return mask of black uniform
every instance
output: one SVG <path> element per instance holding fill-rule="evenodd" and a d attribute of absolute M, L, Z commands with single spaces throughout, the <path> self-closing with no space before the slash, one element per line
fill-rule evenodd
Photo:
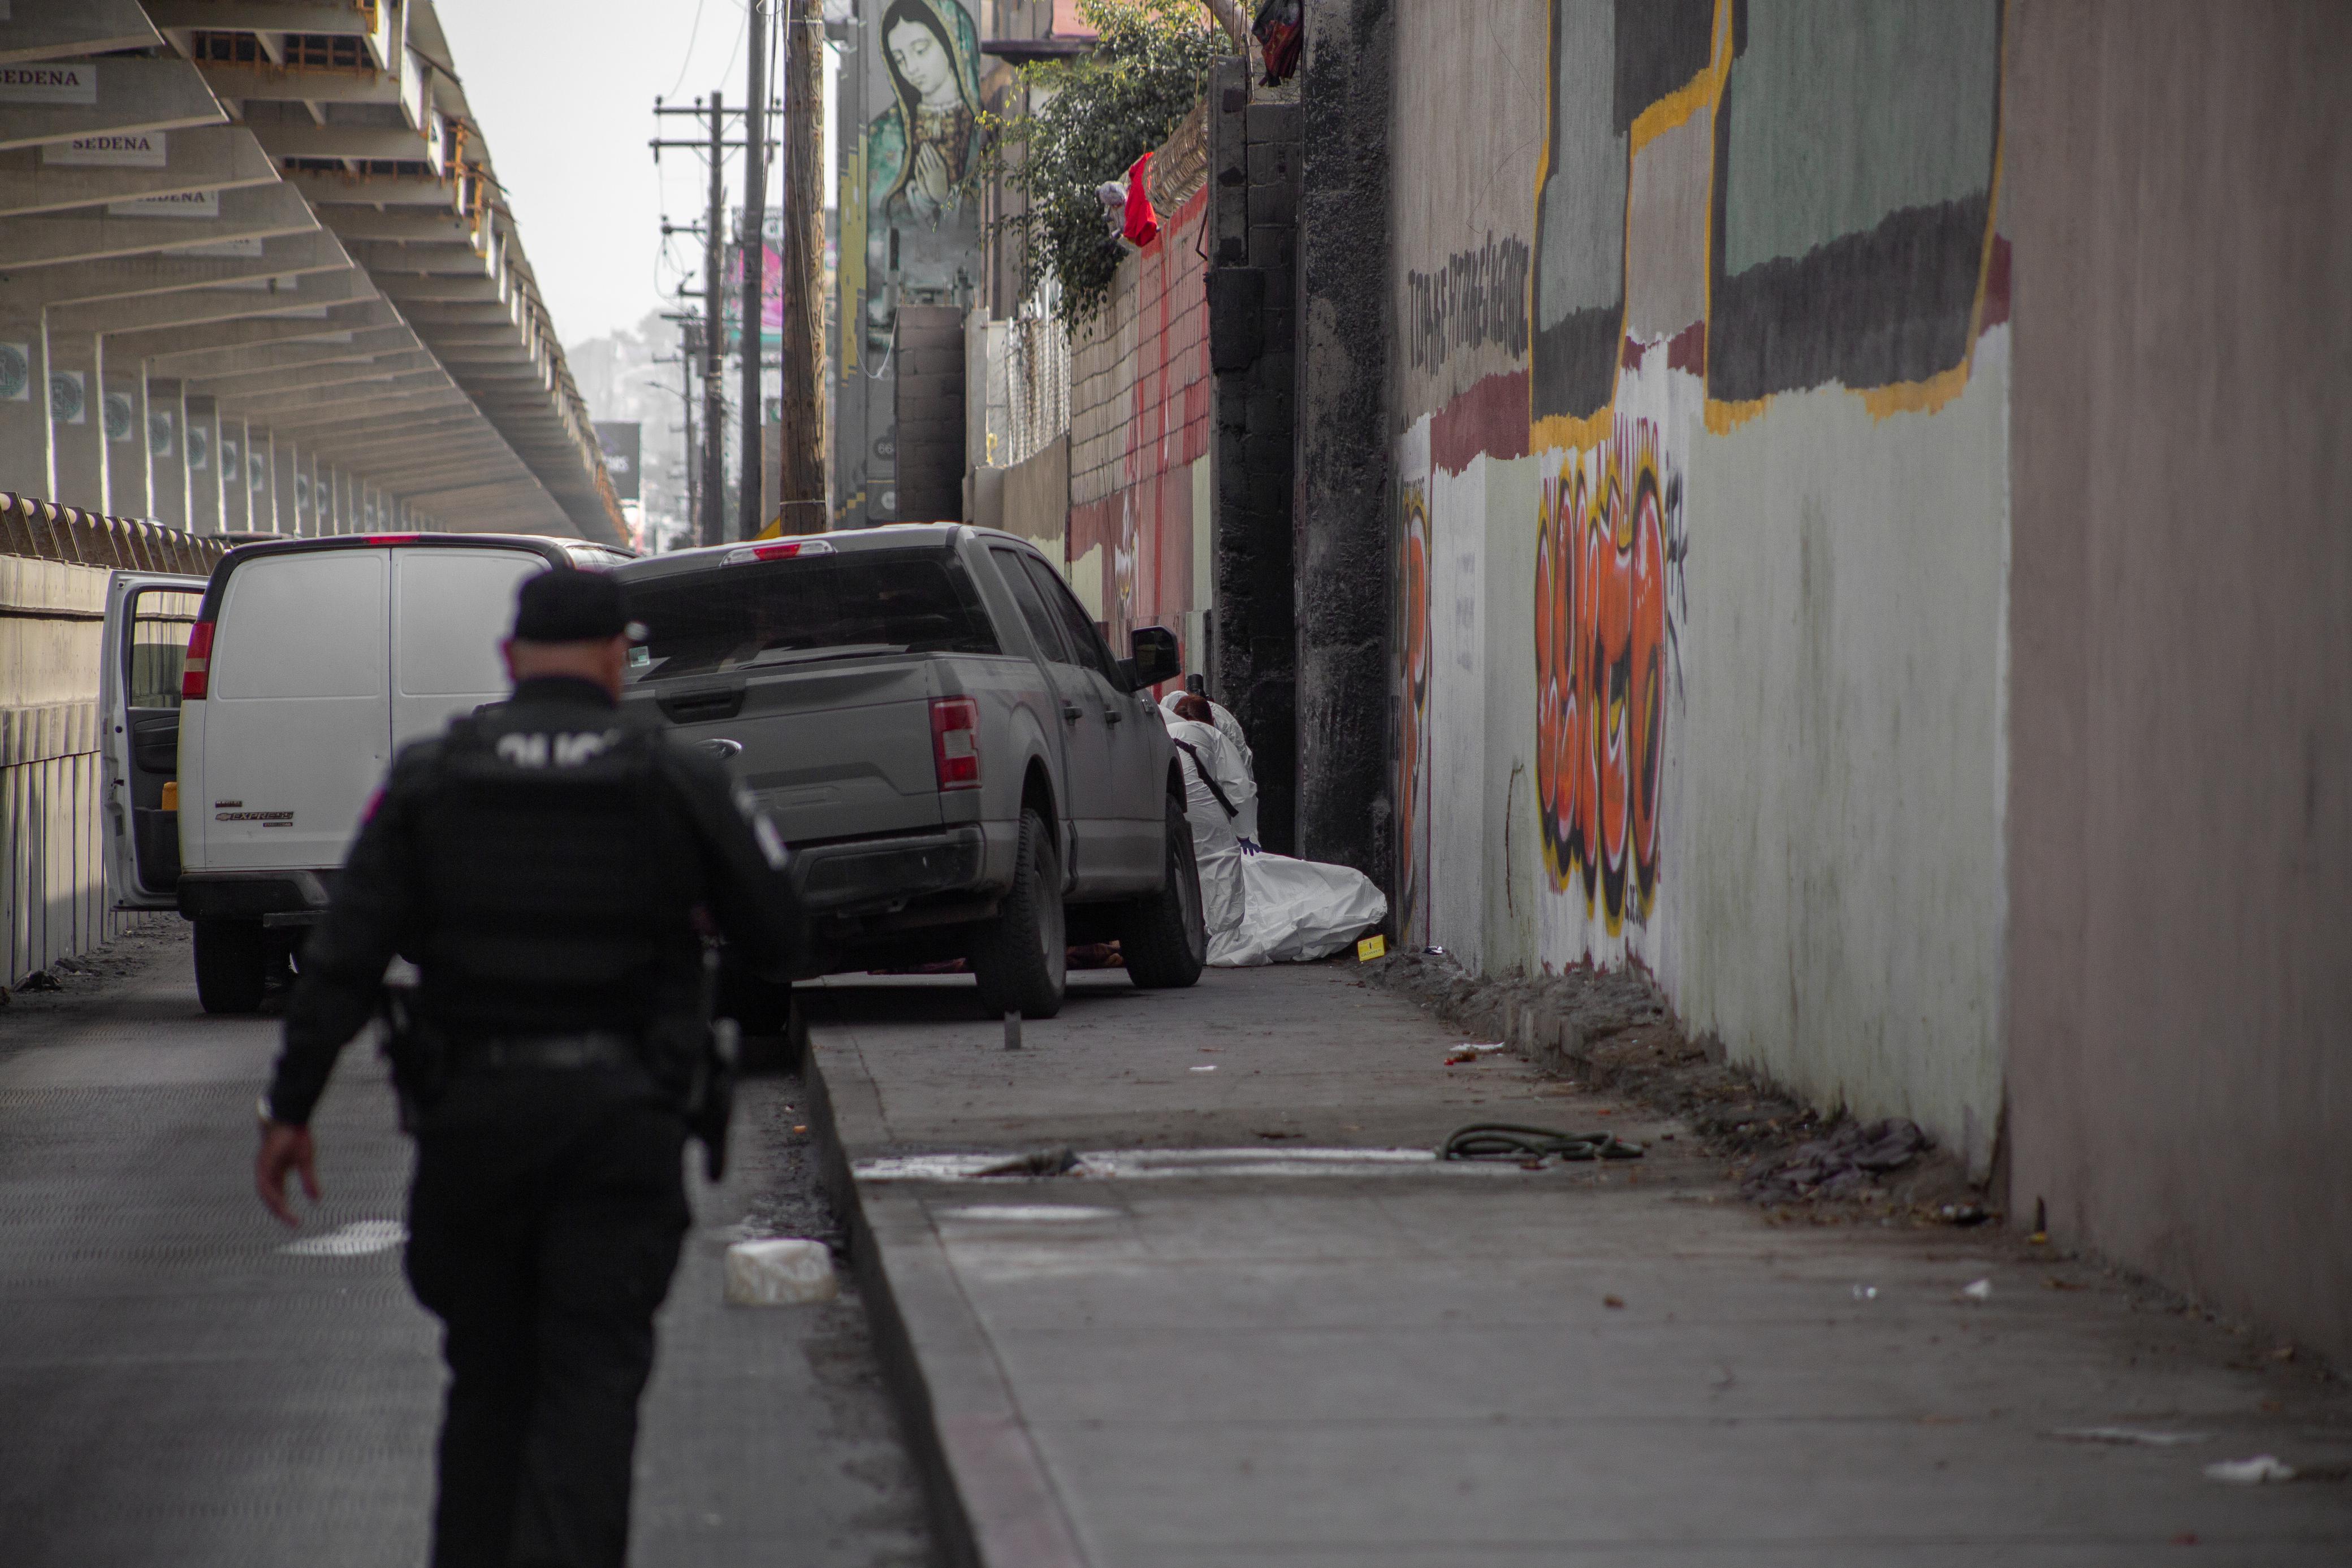
<path fill-rule="evenodd" d="M 653 1362 L 653 1315 L 666 1294 L 689 1218 L 682 1180 L 681 1058 L 659 1043 L 698 1015 L 703 978 L 702 915 L 761 972 L 782 975 L 794 935 L 779 842 L 716 760 L 624 719 L 604 690 L 586 681 L 550 677 L 520 683 L 511 701 L 453 723 L 446 737 L 404 748 L 352 850 L 331 907 L 305 946 L 268 1106 L 274 1121 L 305 1124 L 340 1051 L 378 1007 L 386 964 L 396 952 L 418 966 L 417 1016 L 447 1040 L 452 1073 L 419 1119 L 405 1266 L 417 1299 L 443 1320 L 450 1379 L 440 1445 L 434 1562 L 439 1568 L 488 1564 L 616 1564 L 625 1560 L 636 1407 Z"/>

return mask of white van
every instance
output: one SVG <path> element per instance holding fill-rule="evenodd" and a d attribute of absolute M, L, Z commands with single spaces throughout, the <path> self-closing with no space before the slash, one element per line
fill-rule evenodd
<path fill-rule="evenodd" d="M 176 908 L 194 922 L 197 990 L 207 1012 L 251 1012 L 323 909 L 364 807 L 400 745 L 439 732 L 449 717 L 505 695 L 507 682 L 496 648 L 509 628 L 517 587 L 525 577 L 556 565 L 608 566 L 630 557 L 587 542 L 517 535 L 362 535 L 259 543 L 231 549 L 206 580 L 118 571 L 110 583 L 100 699 L 106 741 L 110 864 L 117 908 Z"/>

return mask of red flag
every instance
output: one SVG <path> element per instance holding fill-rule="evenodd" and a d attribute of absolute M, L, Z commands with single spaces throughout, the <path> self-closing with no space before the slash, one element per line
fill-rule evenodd
<path fill-rule="evenodd" d="M 1127 176 L 1128 189 L 1122 234 L 1126 240 L 1140 248 L 1157 237 L 1160 226 L 1149 194 L 1148 172 L 1151 152 L 1146 152 L 1130 167 Z"/>

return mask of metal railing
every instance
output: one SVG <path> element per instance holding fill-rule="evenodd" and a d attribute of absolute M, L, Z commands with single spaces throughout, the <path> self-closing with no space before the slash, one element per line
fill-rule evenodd
<path fill-rule="evenodd" d="M 0 491 L 0 984 L 14 988 L 28 976 L 103 942 L 147 917 L 113 912 L 106 883 L 105 774 L 97 697 L 108 576 L 115 569 L 204 577 L 230 545 L 228 539 L 193 535 L 150 521 L 103 515 Z"/>

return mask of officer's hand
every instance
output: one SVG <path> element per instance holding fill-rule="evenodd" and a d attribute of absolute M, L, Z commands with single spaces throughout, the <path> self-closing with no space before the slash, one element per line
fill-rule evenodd
<path fill-rule="evenodd" d="M 299 1227 L 299 1218 L 291 1206 L 285 1189 L 289 1172 L 299 1172 L 305 1193 L 314 1204 L 321 1197 L 314 1169 L 315 1147 L 308 1127 L 270 1121 L 263 1124 L 261 1144 L 256 1161 L 256 1186 L 262 1201 L 270 1213 L 289 1228 Z"/>

